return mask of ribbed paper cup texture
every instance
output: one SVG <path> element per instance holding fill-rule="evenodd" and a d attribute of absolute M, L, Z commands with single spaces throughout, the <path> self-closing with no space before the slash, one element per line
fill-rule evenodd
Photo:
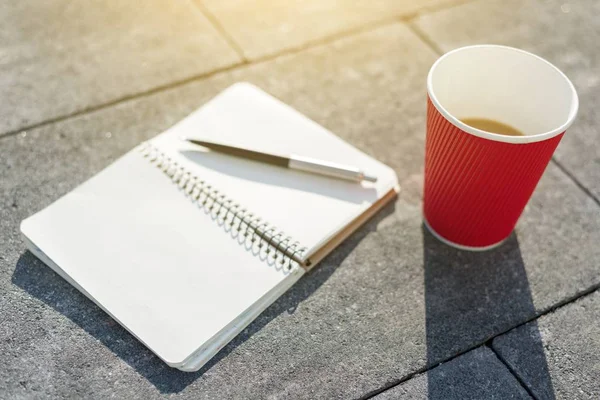
<path fill-rule="evenodd" d="M 435 236 L 453 246 L 470 250 L 485 250 L 498 245 L 510 235 L 566 130 L 574 120 L 578 109 L 578 100 L 574 87 L 565 75 L 548 62 L 530 53 L 503 46 L 483 45 L 460 48 L 444 55 L 432 66 L 428 78 L 427 129 L 425 157 L 424 212 L 425 223 Z M 525 136 L 505 136 L 476 129 L 461 122 L 465 118 L 484 118 L 507 124 L 523 132 Z"/>

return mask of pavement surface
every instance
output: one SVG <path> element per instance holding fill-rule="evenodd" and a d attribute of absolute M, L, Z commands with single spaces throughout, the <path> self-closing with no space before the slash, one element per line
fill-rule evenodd
<path fill-rule="evenodd" d="M 600 6 L 597 1 L 512 0 L 346 1 L 320 0 L 289 1 L 209 0 L 171 2 L 155 0 L 142 3 L 52 0 L 40 3 L 28 0 L 0 5 L 0 242 L 0 399 L 39 398 L 315 399 L 319 398 L 436 399 L 600 399 L 600 142 Z M 19 222 L 65 194 L 141 142 L 163 131 L 236 81 L 250 81 L 395 169 L 403 189 L 402 195 L 344 243 L 265 312 L 200 371 L 190 374 L 169 368 L 102 311 L 28 252 L 19 234 Z M 437 241 L 422 226 L 421 201 L 425 122 L 425 78 L 431 64 L 444 52 L 474 42 L 507 44 L 532 51 L 554 63 L 572 79 L 580 95 L 580 116 L 564 138 L 510 239 L 497 249 L 482 253 L 459 252 Z"/>

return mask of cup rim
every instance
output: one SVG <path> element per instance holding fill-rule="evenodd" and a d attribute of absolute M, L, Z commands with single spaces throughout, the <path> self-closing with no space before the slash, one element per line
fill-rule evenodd
<path fill-rule="evenodd" d="M 578 96 L 574 86 L 567 76 L 559 69 L 547 60 L 532 53 L 516 48 L 508 46 L 487 44 L 481 44 L 461 47 L 448 52 L 437 59 L 430 69 L 427 78 L 427 92 L 432 103 L 439 112 L 451 123 L 463 131 L 478 137 L 495 141 L 517 144 L 522 144 L 542 141 L 558 135 L 566 131 L 574 121 L 578 112 L 579 104 Z M 570 89 L 572 98 L 570 111 L 566 122 L 554 129 L 543 133 L 533 135 L 521 136 L 512 136 L 496 134 L 475 128 L 467 125 L 451 114 L 441 105 L 434 92 L 433 88 L 432 77 L 433 73 L 441 61 L 455 53 L 474 48 L 494 48 L 505 49 L 522 53 L 541 61 L 559 73 L 559 74 L 567 83 Z"/>

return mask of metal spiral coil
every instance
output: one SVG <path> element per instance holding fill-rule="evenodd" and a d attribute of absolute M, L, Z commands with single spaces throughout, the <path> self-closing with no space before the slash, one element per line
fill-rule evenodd
<path fill-rule="evenodd" d="M 231 235 L 235 239 L 255 255 L 288 271 L 296 264 L 303 266 L 309 266 L 310 262 L 304 258 L 307 248 L 277 229 L 220 192 L 206 182 L 191 174 L 171 158 L 149 143 L 146 142 L 139 146 L 139 150 L 146 159 L 160 170 L 190 198 L 193 202 L 197 204 Z"/>

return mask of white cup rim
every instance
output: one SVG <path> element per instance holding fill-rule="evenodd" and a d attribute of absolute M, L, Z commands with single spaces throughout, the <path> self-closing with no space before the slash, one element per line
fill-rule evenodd
<path fill-rule="evenodd" d="M 474 45 L 461 47 L 446 53 L 439 58 L 431 67 L 427 77 L 427 89 L 430 100 L 437 110 L 451 123 L 460 129 L 475 136 L 495 141 L 517 144 L 522 144 L 542 141 L 558 135 L 566 131 L 574 121 L 578 111 L 579 105 L 578 95 L 573 84 L 563 72 L 555 66 L 543 58 L 526 51 L 512 47 L 499 45 L 485 44 L 481 45 Z M 435 70 L 444 59 L 458 52 L 474 48 L 498 48 L 522 53 L 541 61 L 556 71 L 567 83 L 570 89 L 572 99 L 568 117 L 565 123 L 552 130 L 538 134 L 522 136 L 512 136 L 496 134 L 475 128 L 465 124 L 446 110 L 439 101 L 433 89 L 432 76 Z"/>

